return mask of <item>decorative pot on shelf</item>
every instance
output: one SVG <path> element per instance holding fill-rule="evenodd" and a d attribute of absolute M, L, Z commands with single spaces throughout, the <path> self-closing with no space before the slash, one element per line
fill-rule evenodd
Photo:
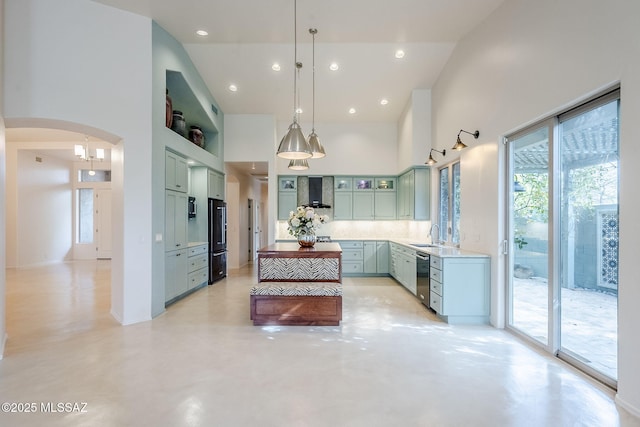
<path fill-rule="evenodd" d="M 165 118 L 166 127 L 171 129 L 172 128 L 173 116 L 172 99 L 169 95 L 168 89 L 166 89 L 166 120 Z"/>
<path fill-rule="evenodd" d="M 204 149 L 205 143 L 204 135 L 200 127 L 195 125 L 191 125 L 190 127 L 189 134 L 189 140 L 196 145 Z"/>
<path fill-rule="evenodd" d="M 186 138 L 186 123 L 182 111 L 177 110 L 173 110 L 173 122 L 171 128 L 173 131 Z"/>
<path fill-rule="evenodd" d="M 314 234 L 302 234 L 302 233 L 298 235 L 298 242 L 301 247 L 313 247 L 316 242 L 316 235 Z"/>

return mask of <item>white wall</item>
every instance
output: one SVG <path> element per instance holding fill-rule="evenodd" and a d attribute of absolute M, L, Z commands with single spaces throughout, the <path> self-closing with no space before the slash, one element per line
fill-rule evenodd
<path fill-rule="evenodd" d="M 15 229 L 19 238 L 14 249 L 7 247 L 7 256 L 11 249 L 15 250 L 15 264 L 9 265 L 10 257 L 7 258 L 7 267 L 24 267 L 59 262 L 72 259 L 72 185 L 70 173 L 72 164 L 50 156 L 46 156 L 30 150 L 17 150 L 16 163 L 17 210 Z M 41 162 L 36 161 L 36 156 L 40 158 Z"/>
<path fill-rule="evenodd" d="M 107 141 L 117 144 L 112 152 L 114 249 L 112 263 L 112 313 L 123 325 L 150 319 L 151 315 L 151 196 L 151 74 L 151 20 L 86 0 L 5 0 L 5 21 L 4 116 L 6 125 L 12 127 L 54 123 L 61 127 L 83 127 L 86 134 L 109 133 Z"/>
<path fill-rule="evenodd" d="M 235 115 L 225 114 L 224 120 L 225 138 L 225 162 L 268 162 L 269 187 L 273 191 L 267 191 L 269 200 L 263 200 L 267 209 L 265 215 L 269 218 L 277 218 L 277 191 L 276 150 L 277 146 L 276 135 L 276 122 L 273 115 Z M 275 221 L 265 220 L 268 225 L 263 234 L 267 242 L 274 242 L 275 236 Z"/>
<path fill-rule="evenodd" d="M 412 166 L 424 164 L 428 158 L 430 150 L 432 146 L 431 138 L 432 134 L 431 117 L 431 90 L 417 89 L 412 91 L 411 95 L 404 110 L 398 121 L 397 149 L 398 151 L 398 171 L 404 170 Z"/>
<path fill-rule="evenodd" d="M 5 268 L 6 270 L 5 262 L 6 258 L 5 245 L 6 238 L 5 235 L 5 210 L 0 208 L 0 359 L 3 358 L 6 335 L 5 304 Z M 4 89 L 2 84 L 0 84 L 0 206 L 6 206 L 4 189 L 5 187 L 5 135 L 4 112 Z M 4 81 L 4 21 L 0 18 L 0 82 Z M 0 10 L 4 11 L 4 0 L 0 0 Z"/>
<path fill-rule="evenodd" d="M 248 264 L 249 244 L 249 223 L 248 200 L 253 199 L 254 204 L 259 205 L 263 203 L 262 187 L 257 179 L 246 174 L 227 164 L 225 170 L 227 177 L 227 193 L 226 191 L 228 231 L 227 229 L 228 268 L 239 268 Z"/>
<path fill-rule="evenodd" d="M 636 245 L 640 238 L 640 228 L 633 226 L 640 208 L 640 197 L 634 187 L 640 179 L 640 150 L 636 141 L 636 121 L 640 114 L 640 45 L 638 41 L 637 23 L 640 17 L 640 2 L 617 0 L 602 2 L 598 0 L 507 0 L 490 17 L 459 43 L 432 91 L 434 146 L 439 149 L 451 147 L 459 130 L 480 131 L 480 138 L 476 140 L 469 136 L 463 140 L 472 148 L 461 152 L 461 219 L 462 247 L 492 254 L 492 324 L 504 326 L 504 308 L 503 257 L 499 254 L 500 243 L 504 236 L 502 189 L 504 148 L 499 143 L 502 136 L 540 118 L 554 113 L 616 82 L 621 82 L 622 93 L 621 110 L 620 212 L 621 228 L 620 248 L 618 401 L 640 416 L 640 374 L 636 362 L 640 347 L 636 329 L 640 319 L 636 304 L 640 299 L 640 289 L 635 278 Z"/>
<path fill-rule="evenodd" d="M 396 124 L 376 123 L 316 123 L 315 128 L 321 143 L 325 147 L 326 157 L 309 161 L 310 169 L 297 174 L 302 175 L 332 175 L 357 174 L 394 175 L 398 173 L 397 128 Z M 288 170 L 288 160 L 277 158 L 277 174 L 284 175 L 295 175 L 294 171 Z M 278 122 L 277 144 L 282 139 L 290 123 Z M 311 132 L 311 124 L 302 121 L 301 126 L 305 136 Z"/>

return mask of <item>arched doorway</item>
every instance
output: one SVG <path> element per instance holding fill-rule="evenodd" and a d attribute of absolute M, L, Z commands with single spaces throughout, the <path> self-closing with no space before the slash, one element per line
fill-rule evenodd
<path fill-rule="evenodd" d="M 29 119 L 7 121 L 5 131 L 5 157 L 2 161 L 6 172 L 6 185 L 3 189 L 6 200 L 4 204 L 5 259 L 7 267 L 17 267 L 23 270 L 27 267 L 60 264 L 74 259 L 74 245 L 77 240 L 77 225 L 78 202 L 76 192 L 75 178 L 89 175 L 89 171 L 102 171 L 105 177 L 104 171 L 113 169 L 116 174 L 123 169 L 107 167 L 96 158 L 95 148 L 106 149 L 106 161 L 110 160 L 109 151 L 122 152 L 120 138 L 105 131 L 77 124 L 50 120 Z M 91 148 L 85 165 L 79 165 L 73 149 L 76 144 Z M 107 295 L 101 308 L 105 317 L 109 317 L 109 292 L 119 278 L 107 279 L 105 285 Z M 103 204 L 105 210 L 110 210 L 99 217 L 103 227 L 107 225 L 106 220 L 111 218 L 110 208 Z M 13 302 L 8 299 L 6 290 L 2 288 L 0 304 L 6 307 Z M 106 232 L 111 236 L 122 231 L 122 227 L 117 227 Z M 63 275 L 68 274 L 69 269 L 58 269 L 56 274 Z M 122 194 L 121 184 L 116 184 L 120 187 L 115 193 L 120 199 Z M 121 263 L 122 255 L 115 259 L 116 264 Z M 104 271 L 104 263 L 99 269 L 98 276 Z M 96 271 L 89 271 L 85 274 L 96 275 Z M 89 142 L 89 147 L 85 145 L 85 135 Z M 4 321 L 6 311 L 0 311 Z M 7 336 L 12 333 L 7 325 Z M 121 162 L 122 154 L 115 156 Z M 122 177 L 114 182 L 122 183 Z M 103 197 L 108 193 L 101 191 Z"/>

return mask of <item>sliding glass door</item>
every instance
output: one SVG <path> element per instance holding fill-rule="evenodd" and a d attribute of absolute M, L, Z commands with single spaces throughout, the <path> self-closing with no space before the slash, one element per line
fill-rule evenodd
<path fill-rule="evenodd" d="M 511 244 L 509 270 L 510 286 L 509 325 L 537 341 L 545 347 L 549 346 L 550 305 L 549 300 L 550 282 L 552 278 L 549 274 L 550 256 L 549 185 L 550 173 L 549 168 L 551 139 L 553 132 L 552 124 L 542 124 L 509 137 L 510 173 L 508 180 L 510 191 L 510 222 Z"/>
<path fill-rule="evenodd" d="M 507 252 L 509 256 L 507 272 L 508 294 L 508 326 L 562 358 L 615 387 L 617 376 L 617 297 L 618 275 L 618 125 L 619 91 L 614 91 L 508 137 L 507 147 L 508 165 L 508 231 Z"/>

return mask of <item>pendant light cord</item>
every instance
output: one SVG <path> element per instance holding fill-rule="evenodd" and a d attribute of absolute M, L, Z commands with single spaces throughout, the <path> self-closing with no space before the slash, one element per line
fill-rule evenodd
<path fill-rule="evenodd" d="M 298 114 L 298 106 L 296 102 L 297 90 L 297 80 L 299 72 L 297 58 L 297 0 L 294 0 L 294 92 L 293 96 L 294 112 L 294 119 L 293 117 L 294 122 L 297 122 Z"/>
<path fill-rule="evenodd" d="M 309 31 L 312 35 L 312 133 L 315 133 L 315 36 L 317 32 L 317 29 L 310 29 Z"/>

